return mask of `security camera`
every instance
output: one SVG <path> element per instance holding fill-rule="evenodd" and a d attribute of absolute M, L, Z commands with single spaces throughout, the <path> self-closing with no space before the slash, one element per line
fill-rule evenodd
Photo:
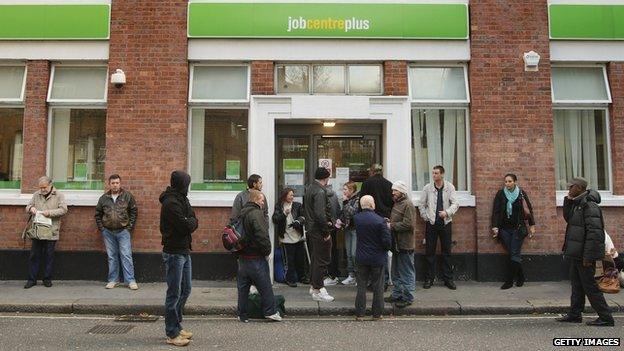
<path fill-rule="evenodd" d="M 111 84 L 113 84 L 118 88 L 122 87 L 126 82 L 126 77 L 124 72 L 120 69 L 116 69 L 115 74 L 114 72 L 111 76 Z"/>

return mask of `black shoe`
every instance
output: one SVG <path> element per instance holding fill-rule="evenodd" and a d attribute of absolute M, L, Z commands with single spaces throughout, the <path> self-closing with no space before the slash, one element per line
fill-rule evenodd
<path fill-rule="evenodd" d="M 384 302 L 389 303 L 393 303 L 397 301 L 398 300 L 395 300 L 391 295 L 389 296 L 384 298 Z"/>
<path fill-rule="evenodd" d="M 431 288 L 433 284 L 433 280 L 426 280 L 424 284 L 423 283 L 423 288 L 426 289 L 427 289 Z"/>
<path fill-rule="evenodd" d="M 614 326 L 614 321 L 612 318 L 610 321 L 606 321 L 600 318 L 595 319 L 597 320 L 586 322 L 586 325 L 591 326 Z"/>
<path fill-rule="evenodd" d="M 43 282 L 44 286 L 50 288 L 48 287 L 52 287 L 52 283 L 51 280 L 44 280 Z"/>
<path fill-rule="evenodd" d="M 249 319 L 247 318 L 238 317 L 239 322 L 244 323 L 249 323 Z"/>
<path fill-rule="evenodd" d="M 513 281 L 511 282 L 508 281 L 504 283 L 504 284 L 499 288 L 503 290 L 510 289 L 512 286 L 513 288 Z"/>
<path fill-rule="evenodd" d="M 457 288 L 455 284 L 452 280 L 448 280 L 444 282 L 444 285 L 448 288 L 452 290 L 456 290 Z"/>
<path fill-rule="evenodd" d="M 568 314 L 565 315 L 555 320 L 558 322 L 569 323 L 582 323 L 582 317 L 580 316 L 571 316 Z"/>
<path fill-rule="evenodd" d="M 310 284 L 310 280 L 306 278 L 302 279 L 298 282 L 305 285 L 309 285 Z"/>
<path fill-rule="evenodd" d="M 37 285 L 36 281 L 29 281 L 31 280 L 27 281 L 25 285 L 24 284 L 24 289 L 28 289 L 36 285 Z"/>
<path fill-rule="evenodd" d="M 297 287 L 297 283 L 291 282 L 286 281 L 286 284 L 290 287 Z"/>
<path fill-rule="evenodd" d="M 412 304 L 411 302 L 408 302 L 400 300 L 400 301 L 395 302 L 395 307 L 400 308 L 404 308 Z"/>
<path fill-rule="evenodd" d="M 523 286 L 525 282 L 525 278 L 521 264 L 522 263 L 516 262 L 514 262 L 515 266 L 516 284 L 517 287 L 521 287 Z"/>

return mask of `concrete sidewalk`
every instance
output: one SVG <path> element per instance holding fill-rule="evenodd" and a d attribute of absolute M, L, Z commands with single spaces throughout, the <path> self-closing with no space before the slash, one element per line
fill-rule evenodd
<path fill-rule="evenodd" d="M 104 289 L 105 283 L 89 281 L 55 281 L 53 287 L 45 288 L 41 283 L 25 291 L 22 281 L 0 281 L 0 312 L 55 313 L 122 315 L 144 313 L 162 315 L 166 283 L 140 283 L 139 291 L 133 291 L 121 286 L 111 290 Z M 404 309 L 394 309 L 391 304 L 386 304 L 386 314 L 405 315 L 459 315 L 561 313 L 566 311 L 569 304 L 570 287 L 568 282 L 528 282 L 524 287 L 500 290 L 500 283 L 457 282 L 458 290 L 452 291 L 439 284 L 427 290 L 418 285 L 414 304 Z M 308 286 L 293 288 L 277 283 L 274 287 L 275 293 L 285 295 L 287 315 L 300 316 L 353 315 L 354 309 L 355 287 L 341 285 L 328 287 L 328 291 L 337 299 L 331 303 L 318 303 L 312 300 L 308 292 Z M 197 315 L 235 315 L 237 294 L 234 282 L 194 281 L 192 294 L 186 306 L 186 313 Z M 624 312 L 624 292 L 604 295 L 614 311 Z M 368 299 L 369 308 L 372 296 L 369 292 Z M 592 310 L 587 302 L 587 310 Z"/>

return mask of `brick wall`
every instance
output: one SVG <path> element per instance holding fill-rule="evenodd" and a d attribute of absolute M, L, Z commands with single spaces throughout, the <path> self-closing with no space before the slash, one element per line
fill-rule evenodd
<path fill-rule="evenodd" d="M 611 141 L 612 163 L 613 189 L 614 193 L 620 195 L 624 195 L 624 63 L 620 62 L 612 62 L 607 65 L 608 73 L 608 78 L 613 102 L 610 107 L 609 111 L 610 121 Z"/>
<path fill-rule="evenodd" d="M 273 95 L 275 91 L 274 80 L 274 62 L 270 61 L 253 61 L 251 64 L 251 95 Z"/>
<path fill-rule="evenodd" d="M 407 61 L 385 61 L 383 65 L 384 85 L 384 95 L 408 95 L 408 78 Z"/>
<path fill-rule="evenodd" d="M 491 239 L 490 222 L 492 202 L 496 191 L 502 187 L 504 174 L 511 172 L 518 174 L 520 184 L 530 196 L 535 209 L 539 240 L 528 240 L 524 246 L 524 253 L 549 252 L 560 251 L 559 228 L 555 203 L 553 122 L 550 87 L 550 68 L 547 5 L 547 0 L 507 1 L 485 0 L 471 3 L 471 61 L 469 65 L 469 75 L 471 99 L 470 112 L 471 136 L 472 192 L 476 196 L 477 244 L 479 253 L 502 252 L 502 248 Z M 531 50 L 538 52 L 541 56 L 539 72 L 525 72 L 522 54 Z"/>

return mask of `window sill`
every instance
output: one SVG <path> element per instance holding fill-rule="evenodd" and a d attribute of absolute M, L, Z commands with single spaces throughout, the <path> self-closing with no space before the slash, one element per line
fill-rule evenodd
<path fill-rule="evenodd" d="M 460 207 L 475 207 L 476 205 L 476 197 L 468 192 L 464 191 L 459 192 L 458 190 L 457 195 L 459 201 Z M 416 204 L 424 192 L 420 191 L 412 191 L 412 202 L 413 202 L 415 206 Z"/>
<path fill-rule="evenodd" d="M 601 202 L 599 205 L 602 207 L 624 207 L 624 195 L 615 195 L 608 191 L 599 191 L 601 198 Z M 557 191 L 556 196 L 556 203 L 559 208 L 563 206 L 564 199 L 567 194 L 567 191 Z"/>
<path fill-rule="evenodd" d="M 190 191 L 188 195 L 189 200 L 192 206 L 197 207 L 232 207 L 234 200 L 236 196 L 240 191 Z"/>
<path fill-rule="evenodd" d="M 58 190 L 65 195 L 66 202 L 68 206 L 76 206 L 95 207 L 103 191 L 68 191 Z M 27 205 L 32 197 L 32 194 L 24 194 L 19 191 L 21 190 L 0 190 L 0 205 L 23 206 Z"/>

